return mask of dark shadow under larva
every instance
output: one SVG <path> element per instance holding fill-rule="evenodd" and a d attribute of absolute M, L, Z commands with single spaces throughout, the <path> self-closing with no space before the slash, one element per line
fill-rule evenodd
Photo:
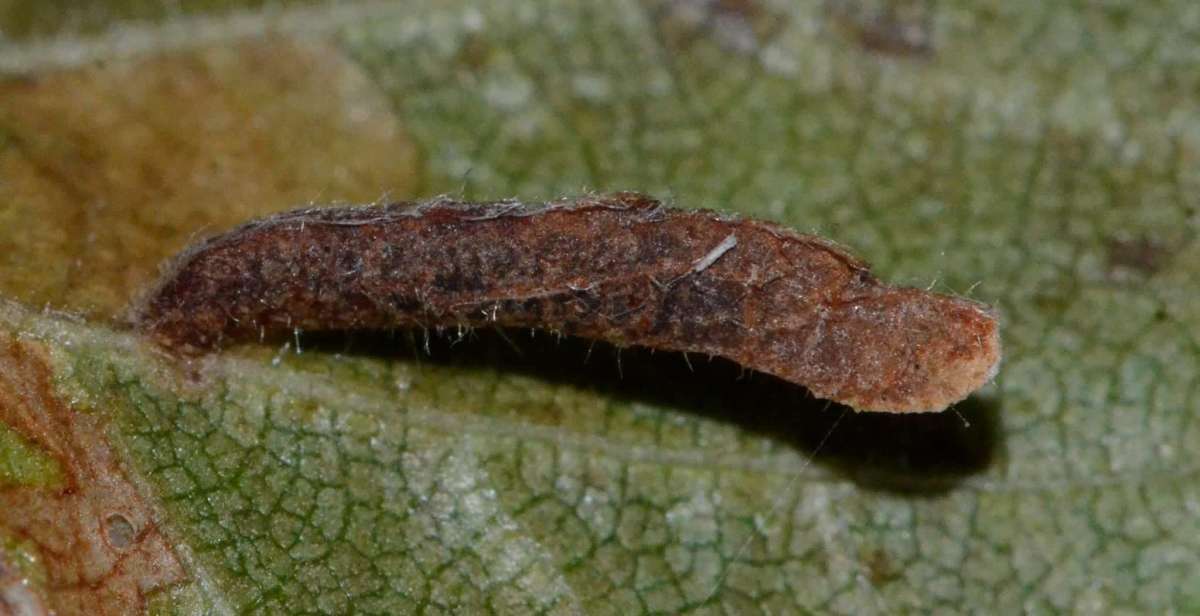
<path fill-rule="evenodd" d="M 988 382 L 1000 360 L 998 322 L 992 310 L 975 302 L 916 289 L 885 286 L 869 273 L 867 265 L 831 242 L 768 223 L 703 211 L 671 209 L 642 194 L 619 193 L 531 205 L 516 202 L 464 203 L 446 199 L 378 206 L 300 210 L 252 222 L 190 248 L 175 260 L 161 281 L 131 312 L 136 327 L 173 352 L 191 356 L 233 342 L 285 335 L 294 331 L 476 326 L 538 328 L 625 345 L 719 356 L 805 386 L 816 395 L 866 411 L 916 412 L 941 410 Z"/>

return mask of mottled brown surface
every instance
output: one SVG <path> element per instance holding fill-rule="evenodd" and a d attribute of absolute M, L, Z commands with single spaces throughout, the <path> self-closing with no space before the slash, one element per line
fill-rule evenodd
<path fill-rule="evenodd" d="M 5 563 L 0 558 L 0 615 L 9 607 L 16 613 L 33 613 L 44 604 L 55 614 L 119 615 L 144 612 L 148 593 L 186 579 L 185 570 L 160 529 L 151 508 L 121 468 L 105 436 L 105 426 L 99 416 L 73 408 L 55 394 L 48 360 L 38 346 L 0 336 L 0 421 L 59 461 L 66 478 L 61 486 L 18 486 L 0 490 L 0 534 L 31 543 L 45 571 L 45 597 L 40 597 L 28 587 L 13 585 Z"/>
<path fill-rule="evenodd" d="M 98 64 L 24 79 L 0 79 L 0 294 L 38 307 L 45 305 L 97 319 L 110 319 L 127 305 L 132 295 L 155 279 L 159 262 L 188 245 L 198 230 L 224 230 L 250 218 L 278 212 L 324 194 L 368 202 L 386 192 L 408 194 L 420 180 L 416 150 L 381 90 L 337 46 L 326 42 L 266 39 Z"/>
<path fill-rule="evenodd" d="M 251 223 L 200 244 L 179 257 L 165 278 L 134 311 L 133 321 L 163 345 L 189 355 L 234 341 L 276 336 L 294 331 L 411 327 L 496 326 L 540 328 L 609 342 L 719 356 L 809 387 L 815 395 L 869 411 L 938 411 L 972 392 L 991 378 L 999 359 L 998 323 L 992 311 L 973 302 L 914 289 L 886 287 L 871 276 L 865 264 L 830 242 L 762 222 L 737 219 L 710 212 L 670 209 L 642 195 L 626 193 L 562 201 L 534 207 L 512 202 L 469 204 L 440 200 L 419 204 L 298 211 Z"/>

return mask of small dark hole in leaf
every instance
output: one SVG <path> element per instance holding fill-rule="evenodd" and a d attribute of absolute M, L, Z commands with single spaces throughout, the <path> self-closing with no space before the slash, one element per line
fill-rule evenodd
<path fill-rule="evenodd" d="M 109 545 L 117 549 L 124 549 L 130 546 L 133 542 L 135 534 L 135 530 L 132 524 L 122 514 L 111 514 L 105 521 L 105 530 Z"/>

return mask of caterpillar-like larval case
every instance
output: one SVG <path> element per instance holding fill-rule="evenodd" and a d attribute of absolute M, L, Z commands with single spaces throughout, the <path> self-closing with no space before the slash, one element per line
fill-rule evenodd
<path fill-rule="evenodd" d="M 885 286 L 870 274 L 866 264 L 829 241 L 768 223 L 699 210 L 673 209 L 638 193 L 619 193 L 528 205 L 514 201 L 466 203 L 446 199 L 375 206 L 305 209 L 254 221 L 191 247 L 173 261 L 161 280 L 130 312 L 134 325 L 177 354 L 194 355 L 233 342 L 289 334 L 294 331 L 476 326 L 538 328 L 625 345 L 718 356 L 807 387 L 816 395 L 866 411 L 914 412 L 942 410 L 992 379 L 1000 359 L 999 325 L 994 311 L 979 303 L 923 290 Z"/>

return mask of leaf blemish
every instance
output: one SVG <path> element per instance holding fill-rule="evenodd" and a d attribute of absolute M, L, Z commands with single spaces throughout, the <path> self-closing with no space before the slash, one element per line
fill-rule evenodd
<path fill-rule="evenodd" d="M 1127 278 L 1130 273 L 1148 278 L 1161 270 L 1169 259 L 1170 253 L 1163 243 L 1146 236 L 1137 237 L 1116 237 L 1109 239 L 1106 245 L 1106 257 L 1110 278 L 1117 279 Z"/>
<path fill-rule="evenodd" d="M 931 57 L 934 53 L 932 30 L 932 9 L 922 3 L 908 3 L 888 4 L 882 9 L 870 10 L 853 0 L 839 0 L 829 4 L 832 17 L 845 28 L 864 50 L 885 56 L 923 59 Z"/>
<path fill-rule="evenodd" d="M 105 522 L 105 528 L 107 540 L 109 545 L 116 549 L 122 550 L 129 547 L 133 543 L 135 535 L 135 530 L 133 526 L 126 517 L 118 513 L 115 513 L 108 516 Z"/>
<path fill-rule="evenodd" d="M 703 211 L 671 209 L 642 194 L 619 193 L 528 205 L 516 202 L 466 203 L 445 199 L 381 206 L 301 210 L 253 222 L 192 247 L 176 259 L 161 282 L 132 310 L 132 323 L 163 346 L 185 356 L 216 349 L 230 342 L 289 336 L 305 331 L 498 326 L 548 331 L 632 346 L 722 357 L 809 388 L 814 394 L 861 410 L 903 412 L 940 411 L 992 379 L 1000 358 L 997 316 L 980 303 L 917 289 L 888 287 L 867 273 L 867 265 L 830 241 L 770 224 Z"/>

